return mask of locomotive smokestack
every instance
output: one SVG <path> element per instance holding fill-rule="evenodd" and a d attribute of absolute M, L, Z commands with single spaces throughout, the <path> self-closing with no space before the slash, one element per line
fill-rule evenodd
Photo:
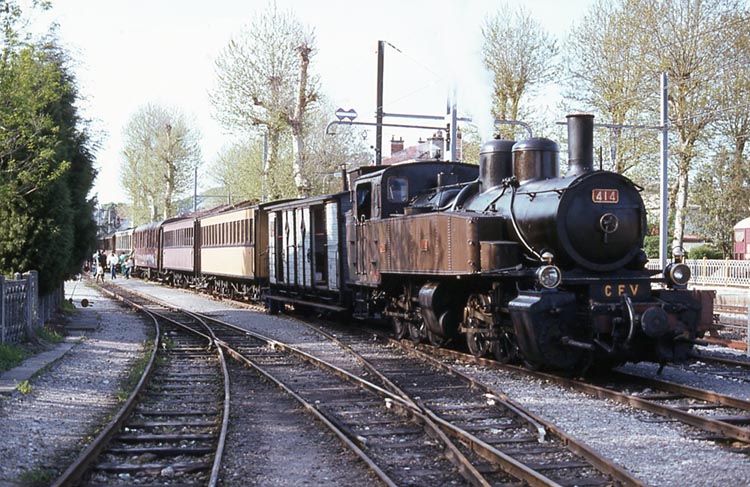
<path fill-rule="evenodd" d="M 567 175 L 579 175 L 593 170 L 593 125 L 594 115 L 588 114 L 572 114 L 567 116 L 568 138 L 568 168 Z"/>

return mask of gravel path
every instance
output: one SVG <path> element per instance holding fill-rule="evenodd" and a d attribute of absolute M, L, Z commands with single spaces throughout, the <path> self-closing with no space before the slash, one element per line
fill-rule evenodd
<path fill-rule="evenodd" d="M 70 315 L 68 326 L 79 329 L 89 328 L 79 343 L 57 361 L 30 380 L 33 391 L 25 396 L 16 390 L 12 395 L 0 398 L 0 471 L 0 486 L 15 485 L 24 480 L 51 480 L 81 451 L 84 438 L 93 433 L 96 426 L 104 423 L 110 411 L 117 406 L 117 394 L 131 364 L 143 355 L 143 345 L 149 329 L 136 314 L 125 310 L 114 302 L 100 297 L 97 292 L 81 282 L 75 289 L 75 300 L 88 299 L 93 306 L 79 309 Z M 66 297 L 71 295 L 74 283 L 66 283 Z"/>
<path fill-rule="evenodd" d="M 701 433 L 678 423 L 665 422 L 662 418 L 609 401 L 596 399 L 548 383 L 474 366 L 462 366 L 463 371 L 478 378 L 514 399 L 518 403 L 557 425 L 574 437 L 602 452 L 609 458 L 628 469 L 645 482 L 655 486 L 672 487 L 697 486 L 716 487 L 750 485 L 750 456 L 729 451 L 712 441 L 700 440 Z M 228 321 L 293 344 L 321 340 L 305 328 L 281 317 L 271 317 L 258 313 L 240 310 L 219 302 L 182 292 L 138 282 L 136 285 L 161 298 L 198 311 L 219 315 Z M 724 394 L 747 398 L 747 385 L 712 378 L 705 381 L 702 377 L 697 385 L 705 386 L 712 384 Z M 690 382 L 692 374 L 680 373 L 681 381 Z M 656 368 L 647 364 L 634 367 L 649 370 Z M 665 369 L 667 375 L 677 377 L 676 371 Z"/>

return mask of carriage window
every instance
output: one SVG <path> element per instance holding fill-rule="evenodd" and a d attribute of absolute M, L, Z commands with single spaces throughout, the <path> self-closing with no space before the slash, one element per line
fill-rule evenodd
<path fill-rule="evenodd" d="M 408 201 L 408 180 L 404 177 L 389 177 L 387 184 L 387 197 L 390 202 L 402 203 Z"/>

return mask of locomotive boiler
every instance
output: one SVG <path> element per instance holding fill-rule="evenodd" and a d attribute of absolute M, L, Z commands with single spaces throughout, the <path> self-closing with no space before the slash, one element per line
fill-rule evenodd
<path fill-rule="evenodd" d="M 695 340 L 711 322 L 712 293 L 686 290 L 690 272 L 685 264 L 674 262 L 661 272 L 647 271 L 643 242 L 646 230 L 646 210 L 638 186 L 624 176 L 593 168 L 593 115 L 568 116 L 569 165 L 564 176 L 559 175 L 559 149 L 555 142 L 540 137 L 521 141 L 493 140 L 483 146 L 477 178 L 462 164 L 395 166 L 355 179 L 352 195 L 355 204 L 347 218 L 349 277 L 354 292 L 353 307 L 364 316 L 381 307 L 392 321 L 396 335 L 440 344 L 463 335 L 471 352 L 479 357 L 491 351 L 497 359 L 565 369 L 642 360 L 664 362 L 685 359 Z"/>

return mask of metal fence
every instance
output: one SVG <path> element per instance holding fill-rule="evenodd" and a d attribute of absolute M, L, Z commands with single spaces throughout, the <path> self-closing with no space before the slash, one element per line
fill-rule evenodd
<path fill-rule="evenodd" d="M 46 322 L 59 307 L 64 297 L 64 289 L 62 284 L 56 291 L 48 295 L 39 296 L 39 287 L 38 274 L 35 270 L 23 275 L 17 273 L 11 281 L 0 274 L 0 344 L 17 344 L 23 341 Z"/>

